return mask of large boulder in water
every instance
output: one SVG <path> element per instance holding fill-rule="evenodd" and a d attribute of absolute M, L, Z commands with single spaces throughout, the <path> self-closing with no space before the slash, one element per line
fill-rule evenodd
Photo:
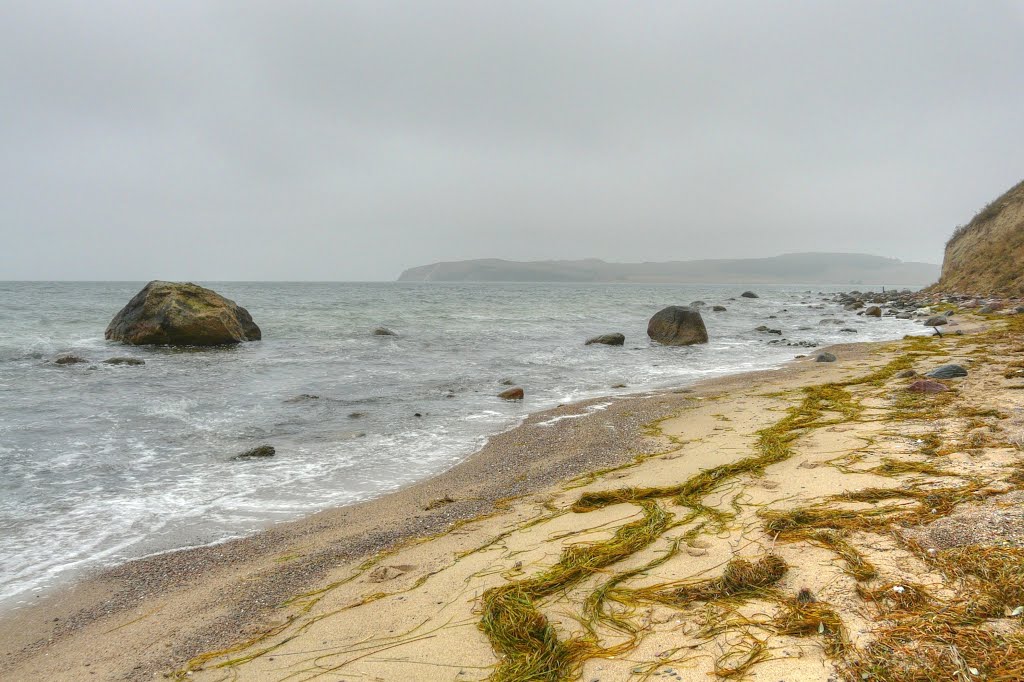
<path fill-rule="evenodd" d="M 650 319 L 647 332 L 651 339 L 661 344 L 678 346 L 705 343 L 709 342 L 706 328 L 700 313 L 693 308 L 682 306 L 669 306 L 658 312 Z"/>
<path fill-rule="evenodd" d="M 151 281 L 112 319 L 105 332 L 106 339 L 136 345 L 186 345 L 209 346 L 261 340 L 261 331 L 246 310 L 211 290 L 191 283 Z"/>

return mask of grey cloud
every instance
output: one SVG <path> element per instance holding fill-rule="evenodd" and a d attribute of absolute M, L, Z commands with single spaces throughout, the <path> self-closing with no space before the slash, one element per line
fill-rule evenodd
<path fill-rule="evenodd" d="M 1018 2 L 731 2 L 306 2 L 10 2 L 0 7 L 0 238 L 0 278 L 390 279 L 404 268 L 435 260 L 482 257 L 638 260 L 757 256 L 804 250 L 862 251 L 935 262 L 952 227 L 1023 176 L 1020 165 L 1024 12 Z"/>

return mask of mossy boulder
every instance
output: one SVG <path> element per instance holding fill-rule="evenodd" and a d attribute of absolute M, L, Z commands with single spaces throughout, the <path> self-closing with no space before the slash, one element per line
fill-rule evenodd
<path fill-rule="evenodd" d="M 253 321 L 247 310 L 209 289 L 190 283 L 151 281 L 112 319 L 105 332 L 105 339 L 135 345 L 176 345 L 213 346 L 260 340 L 262 331 Z"/>

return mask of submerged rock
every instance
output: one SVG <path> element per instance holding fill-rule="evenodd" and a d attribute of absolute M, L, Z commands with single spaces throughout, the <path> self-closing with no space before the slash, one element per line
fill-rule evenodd
<path fill-rule="evenodd" d="M 961 366 L 956 364 L 948 364 L 936 368 L 931 371 L 926 373 L 926 377 L 941 379 L 948 379 L 968 376 L 967 370 Z"/>
<path fill-rule="evenodd" d="M 498 397 L 504 400 L 514 401 L 515 400 L 522 400 L 524 397 L 524 390 L 520 387 L 514 387 L 498 393 Z"/>
<path fill-rule="evenodd" d="M 261 445 L 234 456 L 232 460 L 238 460 L 273 457 L 277 452 L 274 447 L 269 445 Z"/>
<path fill-rule="evenodd" d="M 601 335 L 588 339 L 584 344 L 587 345 L 598 344 L 620 346 L 624 344 L 625 336 L 620 333 L 612 333 Z"/>
<path fill-rule="evenodd" d="M 84 363 L 88 362 L 88 360 L 79 356 L 70 354 L 58 357 L 54 360 L 54 364 L 63 366 Z"/>
<path fill-rule="evenodd" d="M 692 308 L 681 306 L 670 306 L 663 309 L 650 318 L 647 333 L 651 339 L 661 344 L 677 346 L 707 343 L 708 339 L 707 331 L 700 313 Z"/>
<path fill-rule="evenodd" d="M 102 361 L 104 364 L 115 365 L 139 366 L 145 364 L 145 361 L 141 359 L 129 357 L 115 357 Z"/>
<path fill-rule="evenodd" d="M 136 345 L 185 345 L 206 346 L 232 344 L 261 339 L 261 330 L 253 321 L 248 311 L 213 291 L 191 283 L 151 281 L 110 321 L 105 333 L 105 339 Z"/>
<path fill-rule="evenodd" d="M 740 296 L 744 298 L 755 299 L 760 297 L 755 293 L 751 291 L 744 291 Z"/>
<path fill-rule="evenodd" d="M 376 336 L 397 336 L 397 333 L 393 331 L 386 327 L 380 326 L 373 330 L 372 334 Z"/>
<path fill-rule="evenodd" d="M 317 395 L 309 394 L 301 394 L 296 396 L 289 398 L 284 401 L 286 403 L 297 403 L 318 400 L 321 398 Z"/>
<path fill-rule="evenodd" d="M 719 305 L 716 305 L 711 309 L 715 312 L 723 312 L 727 311 L 727 307 Z"/>

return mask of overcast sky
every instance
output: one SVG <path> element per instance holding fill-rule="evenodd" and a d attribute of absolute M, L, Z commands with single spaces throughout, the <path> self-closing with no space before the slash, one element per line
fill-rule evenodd
<path fill-rule="evenodd" d="M 606 2 L 372 1 L 188 2 L 0 1 L 0 279 L 307 279 L 340 280 L 394 279 L 402 269 L 439 260 L 491 257 L 530 259 L 597 257 L 617 261 L 766 256 L 795 251 L 848 251 L 938 262 L 951 229 L 1024 176 L 1024 1 L 919 2 Z"/>

